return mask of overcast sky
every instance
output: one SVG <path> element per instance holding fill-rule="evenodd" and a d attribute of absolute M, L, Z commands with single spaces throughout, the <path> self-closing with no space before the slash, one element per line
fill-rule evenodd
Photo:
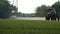
<path fill-rule="evenodd" d="M 27 13 L 35 13 L 36 6 L 37 7 L 43 5 L 48 5 L 46 6 L 50 5 L 50 6 L 59 0 L 18 0 L 18 8 L 18 12 Z M 17 0 L 15 0 L 14 2 L 14 6 L 15 4 L 17 7 Z M 11 1 L 11 5 L 13 2 L 13 0 L 8 0 Z"/>

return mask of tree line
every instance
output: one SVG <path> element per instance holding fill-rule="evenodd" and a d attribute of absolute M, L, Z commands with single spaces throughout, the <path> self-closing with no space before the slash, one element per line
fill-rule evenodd
<path fill-rule="evenodd" d="M 56 2 L 51 6 L 48 6 L 44 5 L 37 7 L 36 10 L 35 16 L 38 17 L 42 17 L 46 16 L 47 13 L 49 8 L 54 8 L 56 10 L 57 14 L 60 14 L 60 1 Z"/>
<path fill-rule="evenodd" d="M 0 0 L 0 18 L 8 18 L 12 15 L 14 14 L 15 16 L 17 9 L 17 7 L 12 5 L 13 4 L 8 3 L 10 2 L 6 0 Z M 58 15 L 59 13 L 60 15 L 60 1 L 57 2 L 55 2 L 52 6 L 48 6 L 44 5 L 40 6 L 37 7 L 36 10 L 35 16 L 38 17 L 42 17 L 46 16 L 46 15 L 48 11 L 48 9 L 52 7 L 53 9 L 54 7 Z M 12 13 L 12 11 L 15 11 L 15 13 Z"/>

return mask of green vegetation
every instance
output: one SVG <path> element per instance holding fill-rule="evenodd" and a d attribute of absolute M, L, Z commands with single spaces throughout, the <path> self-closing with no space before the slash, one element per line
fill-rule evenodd
<path fill-rule="evenodd" d="M 47 21 L 35 20 L 19 20 L 7 19 L 0 19 L 0 34 L 60 34 L 60 21 Z"/>
<path fill-rule="evenodd" d="M 55 9 L 58 15 L 59 14 L 60 14 L 60 1 L 56 2 L 52 5 L 53 9 L 54 7 Z M 60 15 L 59 15 L 59 16 L 60 16 Z"/>
<path fill-rule="evenodd" d="M 36 10 L 36 15 L 37 17 L 46 16 L 49 8 L 54 8 L 59 16 L 60 16 L 60 1 L 55 2 L 52 6 L 50 6 L 42 5 L 37 7 Z"/>
<path fill-rule="evenodd" d="M 41 17 L 46 16 L 47 13 L 49 8 L 50 8 L 50 6 L 42 5 L 40 7 L 39 5 L 36 9 L 36 14 L 34 14 L 38 17 L 40 17 L 43 16 Z"/>
<path fill-rule="evenodd" d="M 10 4 L 9 1 L 5 0 L 0 0 L 0 18 L 9 18 L 12 14 L 13 16 L 12 11 L 16 11 L 15 12 L 17 11 L 17 7 Z M 14 14 L 15 14 L 15 13 L 14 12 Z"/>

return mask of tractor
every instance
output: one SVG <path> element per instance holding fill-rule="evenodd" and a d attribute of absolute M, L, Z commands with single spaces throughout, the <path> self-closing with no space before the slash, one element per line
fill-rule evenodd
<path fill-rule="evenodd" d="M 46 16 L 46 20 L 59 20 L 59 16 L 56 12 L 55 9 L 49 9 L 47 15 Z"/>

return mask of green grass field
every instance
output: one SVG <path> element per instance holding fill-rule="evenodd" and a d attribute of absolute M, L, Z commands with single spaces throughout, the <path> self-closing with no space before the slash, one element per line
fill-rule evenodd
<path fill-rule="evenodd" d="M 19 20 L 7 19 L 0 19 L 0 34 L 60 34 L 60 21 L 47 21 L 35 20 Z"/>

